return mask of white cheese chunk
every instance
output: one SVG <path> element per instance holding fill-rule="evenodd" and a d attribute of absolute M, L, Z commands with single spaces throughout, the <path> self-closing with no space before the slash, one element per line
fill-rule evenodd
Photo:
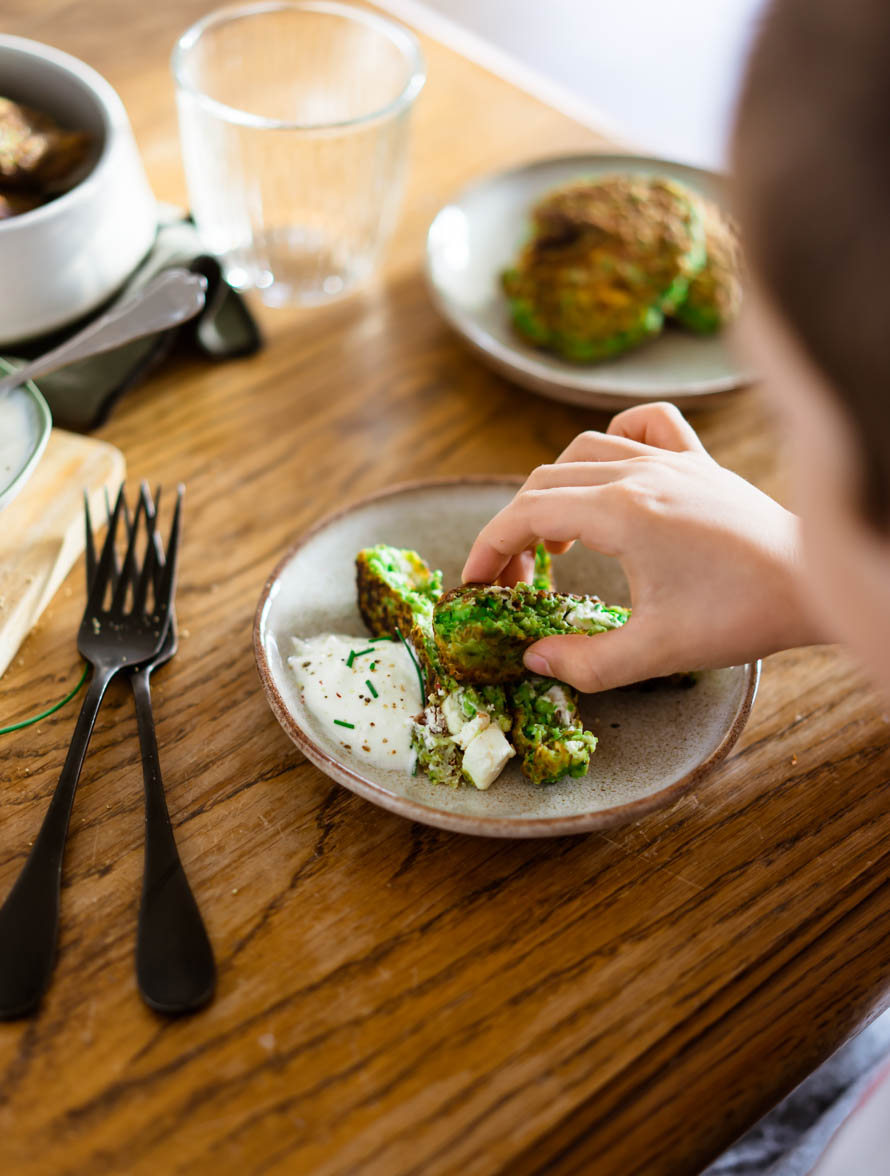
<path fill-rule="evenodd" d="M 456 692 L 447 694 L 442 702 L 441 707 L 449 732 L 453 736 L 457 736 L 467 722 L 460 700 L 460 696 Z"/>
<path fill-rule="evenodd" d="M 555 718 L 564 723 L 567 722 L 573 713 L 573 705 L 562 684 L 555 683 L 544 693 L 543 697 L 551 701 L 556 709 L 555 712 Z"/>
<path fill-rule="evenodd" d="M 478 790 L 487 790 L 515 752 L 498 725 L 489 723 L 484 729 L 471 740 L 465 751 L 463 762 L 463 770 Z"/>
<path fill-rule="evenodd" d="M 565 616 L 565 622 L 572 627 L 583 629 L 602 623 L 601 603 L 592 601 L 582 601 L 569 610 Z"/>
<path fill-rule="evenodd" d="M 465 724 L 461 729 L 459 733 L 455 736 L 455 740 L 461 748 L 465 750 L 473 740 L 486 728 L 490 725 L 490 717 L 485 713 L 478 713 L 475 718 Z"/>

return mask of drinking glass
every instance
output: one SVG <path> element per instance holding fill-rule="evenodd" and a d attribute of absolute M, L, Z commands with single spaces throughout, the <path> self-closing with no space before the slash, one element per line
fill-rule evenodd
<path fill-rule="evenodd" d="M 367 10 L 326 0 L 270 1 L 220 9 L 197 22 L 176 43 L 171 62 L 176 88 L 184 164 L 192 212 L 205 247 L 220 258 L 228 281 L 239 289 L 255 287 L 268 305 L 315 304 L 341 295 L 373 271 L 395 223 L 403 184 L 410 113 L 425 80 L 424 62 L 416 38 L 404 28 Z"/>

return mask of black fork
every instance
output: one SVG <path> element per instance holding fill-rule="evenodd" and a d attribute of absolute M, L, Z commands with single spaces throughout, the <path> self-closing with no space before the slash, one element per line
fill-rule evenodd
<path fill-rule="evenodd" d="M 78 635 L 78 651 L 94 667 L 60 777 L 43 822 L 24 865 L 0 912 L 0 1018 L 24 1016 L 35 1009 L 49 984 L 55 959 L 59 917 L 61 878 L 65 842 L 77 784 L 98 710 L 110 680 L 120 671 L 151 659 L 164 643 L 171 615 L 180 527 L 182 490 L 178 496 L 164 566 L 159 568 L 154 537 L 156 520 L 140 499 L 133 518 L 123 564 L 116 573 L 115 536 L 126 505 L 122 485 L 109 522 L 108 532 L 93 578 Z M 146 532 L 146 554 L 140 567 L 136 555 L 141 522 Z M 153 586 L 151 608 L 147 603 Z"/>
<path fill-rule="evenodd" d="M 150 660 L 128 672 L 137 716 L 145 796 L 145 848 L 143 882 L 138 926 L 136 956 L 137 983 L 144 1001 L 157 1012 L 180 1014 L 197 1010 L 212 998 L 217 974 L 211 944 L 198 906 L 179 857 L 165 799 L 154 721 L 150 687 L 150 674 L 173 657 L 178 645 L 175 617 L 172 613 L 163 645 Z M 97 567 L 89 509 L 85 501 L 86 529 L 86 573 L 88 590 Z M 144 512 L 155 522 L 160 489 L 153 503 L 146 484 L 141 491 Z M 153 537 L 158 575 L 166 562 L 162 545 L 155 527 Z"/>

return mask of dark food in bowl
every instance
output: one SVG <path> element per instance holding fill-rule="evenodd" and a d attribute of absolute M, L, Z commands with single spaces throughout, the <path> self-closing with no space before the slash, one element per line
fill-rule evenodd
<path fill-rule="evenodd" d="M 39 206 L 44 202 L 42 198 L 21 193 L 10 193 L 6 194 L 0 193 L 0 221 L 31 210 Z"/>
<path fill-rule="evenodd" d="M 82 131 L 64 129 L 49 115 L 0 96 L 0 219 L 5 219 L 33 209 L 70 189 L 80 177 L 91 150 L 93 137 Z"/>
<path fill-rule="evenodd" d="M 740 252 L 737 236 L 718 208 L 676 180 L 639 174 L 616 174 L 597 179 L 577 180 L 548 194 L 533 207 L 531 233 L 515 264 L 501 276 L 515 330 L 529 342 L 576 362 L 594 362 L 612 357 L 660 334 L 667 317 L 699 333 L 714 331 L 735 317 L 741 299 Z"/>

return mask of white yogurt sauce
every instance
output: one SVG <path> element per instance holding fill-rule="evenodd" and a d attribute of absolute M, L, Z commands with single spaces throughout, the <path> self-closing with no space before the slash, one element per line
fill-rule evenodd
<path fill-rule="evenodd" d="M 18 389 L 6 395 L 0 394 L 0 489 L 5 488 L 23 468 L 33 452 L 37 439 L 35 414 L 33 402 L 26 392 Z"/>
<path fill-rule="evenodd" d="M 413 721 L 423 706 L 417 672 L 411 657 L 401 642 L 328 634 L 305 639 L 293 638 L 294 654 L 287 659 L 300 687 L 301 700 L 311 714 L 343 749 L 368 764 L 413 773 L 417 756 L 411 745 Z"/>

